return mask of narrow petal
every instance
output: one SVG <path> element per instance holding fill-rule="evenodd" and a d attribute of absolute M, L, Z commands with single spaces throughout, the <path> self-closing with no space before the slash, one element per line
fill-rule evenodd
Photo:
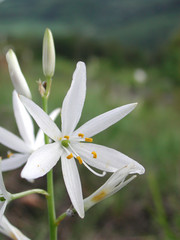
<path fill-rule="evenodd" d="M 66 158 L 66 154 L 63 153 L 62 158 L 61 156 L 62 164 L 62 169 L 64 181 L 70 198 L 73 205 L 77 212 L 81 218 L 84 218 L 84 206 L 82 192 L 81 183 L 78 170 L 75 162 L 74 158 L 68 159 Z"/>
<path fill-rule="evenodd" d="M 0 143 L 11 149 L 22 153 L 26 153 L 31 151 L 31 148 L 23 141 L 18 137 L 12 133 L 5 129 L 1 127 L 0 128 Z"/>
<path fill-rule="evenodd" d="M 8 171 L 16 169 L 20 167 L 25 163 L 26 163 L 28 158 L 31 155 L 29 154 L 13 154 L 12 157 L 4 159 L 3 159 L 1 164 L 2 172 Z"/>
<path fill-rule="evenodd" d="M 30 179 L 35 179 L 45 175 L 48 172 L 55 166 L 61 155 L 63 150 L 62 149 L 59 142 L 55 142 L 55 143 L 45 145 L 34 152 L 32 153 L 27 162 L 21 173 L 21 177 L 23 178 Z"/>
<path fill-rule="evenodd" d="M 1 221 L 1 220 L 5 211 L 8 201 L 7 200 L 3 202 L 0 202 L 0 223 Z"/>
<path fill-rule="evenodd" d="M 57 140 L 62 136 L 61 132 L 57 126 L 53 121 L 39 106 L 29 99 L 21 95 L 20 94 L 20 98 L 22 102 L 27 109 L 38 125 L 43 131 L 45 133 L 51 138 L 56 141 Z"/>
<path fill-rule="evenodd" d="M 0 233 L 3 233 L 4 235 L 9 236 L 8 226 L 7 222 L 8 222 L 7 218 L 3 215 L 1 219 L 0 220 Z M 1 207 L 1 202 L 0 205 Z"/>
<path fill-rule="evenodd" d="M 42 146 L 44 145 L 44 133 L 40 128 L 39 131 L 37 133 L 35 141 L 35 148 L 37 149 Z M 60 110 L 62 109 L 58 108 L 54 110 L 49 114 L 50 117 L 53 121 L 57 118 L 60 113 Z"/>
<path fill-rule="evenodd" d="M 0 194 L 2 194 L 7 201 L 9 198 L 9 194 L 6 189 L 5 187 L 3 178 L 1 168 L 1 161 L 3 160 L 0 160 Z M 1 200 L 0 202 L 1 204 Z"/>
<path fill-rule="evenodd" d="M 21 231 L 12 225 L 11 226 L 11 235 L 12 237 L 12 233 L 15 238 L 13 239 L 22 240 L 31 240 L 29 238 L 24 235 Z"/>
<path fill-rule="evenodd" d="M 79 133 L 83 133 L 85 136 L 90 137 L 91 137 L 104 130 L 117 122 L 123 118 L 129 113 L 136 107 L 137 103 L 131 103 L 133 104 L 128 104 L 114 109 L 98 116 L 92 119 L 83 125 L 74 132 L 73 135 L 77 135 Z"/>
<path fill-rule="evenodd" d="M 82 159 L 88 164 L 98 169 L 109 172 L 114 172 L 121 168 L 122 168 L 132 163 L 132 167 L 130 171 L 130 174 L 138 173 L 139 174 L 143 174 L 145 170 L 144 171 L 144 167 L 134 160 L 130 158 L 122 153 L 111 148 L 95 144 L 87 143 L 76 143 L 78 144 L 73 144 L 74 149 L 78 152 Z M 93 158 L 93 156 L 92 152 L 96 151 L 97 157 L 98 158 Z"/>
<path fill-rule="evenodd" d="M 19 132 L 21 136 L 28 145 L 29 143 L 32 147 L 34 144 L 34 128 L 32 120 L 29 114 L 21 102 L 16 91 L 14 89 L 13 94 L 13 103 L 14 113 L 16 121 L 19 131 Z"/>
<path fill-rule="evenodd" d="M 86 68 L 84 63 L 82 62 L 78 62 L 77 65 L 76 69 L 73 75 L 73 79 L 71 85 L 71 86 L 63 102 L 62 107 L 62 129 L 63 135 L 70 135 L 74 130 L 81 116 L 82 109 L 84 104 L 86 92 Z"/>
<path fill-rule="evenodd" d="M 22 231 L 21 233 L 20 230 L 15 227 L 9 222 L 5 216 L 2 216 L 2 218 L 0 226 L 0 232 L 1 232 L 6 235 L 13 239 L 22 240 L 31 240 L 28 238 L 23 234 L 22 235 Z"/>

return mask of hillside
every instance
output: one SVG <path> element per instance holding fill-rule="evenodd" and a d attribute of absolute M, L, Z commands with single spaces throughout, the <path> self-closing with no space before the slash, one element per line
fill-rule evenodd
<path fill-rule="evenodd" d="M 127 45 L 150 47 L 158 46 L 167 41 L 168 38 L 176 31 L 180 28 L 180 7 L 179 0 L 153 0 L 149 1 L 143 0 L 110 0 L 97 1 L 95 0 L 43 0 L 15 0 L 6 0 L 0 4 L 0 30 L 1 34 L 15 35 L 30 34 L 41 37 L 45 27 L 49 26 L 53 31 L 57 35 L 79 34 L 94 38 L 111 39 L 115 39 Z"/>

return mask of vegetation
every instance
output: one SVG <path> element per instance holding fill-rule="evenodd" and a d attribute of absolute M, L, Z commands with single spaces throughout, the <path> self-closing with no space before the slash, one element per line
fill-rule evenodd
<path fill-rule="evenodd" d="M 179 26 L 179 16 L 180 6 L 178 0 L 153 0 L 149 1 L 141 0 L 131 0 L 121 1 L 115 0 L 111 1 L 107 0 L 102 1 L 88 0 L 83 1 L 79 0 L 74 1 L 72 0 L 64 1 L 66 0 L 38 0 L 40 1 L 33 0 L 29 1 L 19 0 L 10 0 L 2 2 L 0 6 L 0 23 L 1 35 L 11 35 L 16 36 L 20 35 L 21 37 L 25 34 L 29 36 L 37 37 L 41 38 L 44 30 L 47 26 L 51 28 L 54 34 L 59 36 L 80 35 L 97 39 L 115 39 L 127 46 L 135 46 L 144 47 L 150 49 L 158 47 L 165 43 L 171 35 Z"/>

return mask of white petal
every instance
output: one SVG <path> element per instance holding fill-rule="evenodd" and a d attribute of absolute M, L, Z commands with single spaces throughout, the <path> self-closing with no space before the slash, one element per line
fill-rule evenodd
<path fill-rule="evenodd" d="M 5 199 L 9 199 L 9 194 L 6 189 L 5 187 L 3 178 L 1 168 L 1 162 L 0 163 L 0 193 L 3 195 Z M 1 161 L 2 161 L 1 159 L 0 162 Z"/>
<path fill-rule="evenodd" d="M 78 144 L 73 144 L 74 149 L 78 152 L 81 158 L 88 164 L 98 169 L 109 172 L 114 172 L 121 168 L 122 168 L 130 164 L 132 164 L 130 174 L 136 173 L 141 174 L 143 174 L 145 170 L 144 171 L 144 167 L 134 160 L 130 158 L 122 153 L 111 148 L 95 144 L 87 143 L 76 143 Z M 93 154 L 92 153 L 94 150 L 97 154 L 97 158 L 93 158 Z"/>
<path fill-rule="evenodd" d="M 35 179 L 45 175 L 48 172 L 55 166 L 61 155 L 63 150 L 62 149 L 59 142 L 55 142 L 55 143 L 45 145 L 34 152 L 32 153 L 27 162 L 21 173 L 21 177 L 23 178 L 30 179 Z"/>
<path fill-rule="evenodd" d="M 45 133 L 51 138 L 56 141 L 57 140 L 62 136 L 61 132 L 57 126 L 52 120 L 39 106 L 29 99 L 21 95 L 20 94 L 20 98 L 23 103 L 27 109 L 38 125 L 43 131 Z"/>
<path fill-rule="evenodd" d="M 17 124 L 19 131 L 19 132 L 21 136 L 28 145 L 29 143 L 32 147 L 34 144 L 34 128 L 32 120 L 29 114 L 21 102 L 16 91 L 14 89 L 13 94 L 13 103 L 14 113 Z"/>
<path fill-rule="evenodd" d="M 13 234 L 15 238 L 15 239 L 20 240 L 31 240 L 23 234 L 20 230 L 15 227 L 11 225 L 11 234 Z"/>
<path fill-rule="evenodd" d="M 42 146 L 44 145 L 44 134 L 42 130 L 40 128 L 36 136 L 35 143 L 35 148 L 37 149 Z M 60 110 L 62 109 L 58 108 L 54 110 L 49 114 L 50 117 L 53 121 L 57 118 L 60 113 Z"/>
<path fill-rule="evenodd" d="M 1 220 L 5 211 L 8 201 L 7 200 L 3 202 L 0 202 L 0 223 L 1 221 Z"/>
<path fill-rule="evenodd" d="M 3 215 L 1 220 L 0 221 L 0 232 L 7 236 L 9 236 L 10 231 L 9 230 L 8 223 L 9 223 L 6 217 Z"/>
<path fill-rule="evenodd" d="M 70 198 L 73 205 L 75 209 L 81 218 L 84 218 L 84 206 L 82 192 L 81 183 L 78 170 L 75 162 L 74 158 L 68 159 L 66 158 L 67 154 L 63 153 L 62 158 L 61 156 L 62 165 L 62 169 L 64 181 Z"/>
<path fill-rule="evenodd" d="M 6 235 L 14 239 L 21 240 L 31 240 L 28 238 L 23 234 L 15 227 L 9 222 L 5 216 L 3 216 L 1 222 L 0 228 L 0 232 L 1 232 Z"/>
<path fill-rule="evenodd" d="M 18 93 L 19 94 L 21 94 L 29 98 L 31 98 L 31 93 L 28 86 L 26 81 L 21 71 L 18 61 L 14 52 L 10 49 L 7 53 L 6 55 L 6 59 L 8 64 L 9 72 L 12 82 L 14 86 L 14 87 Z"/>
<path fill-rule="evenodd" d="M 82 62 L 78 62 L 77 65 L 76 69 L 73 75 L 73 79 L 69 90 L 66 95 L 62 105 L 62 115 L 61 113 L 62 121 L 62 129 L 63 135 L 70 135 L 74 130 L 81 116 L 82 109 L 84 104 L 86 92 L 86 68 L 84 63 Z"/>
<path fill-rule="evenodd" d="M 16 169 L 20 167 L 25 163 L 26 163 L 28 158 L 31 155 L 29 154 L 14 154 L 9 158 L 3 159 L 1 164 L 2 172 L 8 171 Z"/>
<path fill-rule="evenodd" d="M 92 119 L 83 125 L 74 132 L 73 135 L 77 135 L 78 133 L 82 133 L 86 136 L 89 137 L 93 136 L 109 127 L 117 122 L 123 118 L 129 113 L 136 107 L 137 103 L 131 103 L 133 104 L 128 104 L 114 109 L 98 116 Z"/>
<path fill-rule="evenodd" d="M 1 127 L 0 128 L 0 143 L 4 145 L 9 148 L 19 152 L 26 153 L 31 151 L 31 148 L 23 141 L 18 137 L 12 133 L 5 129 Z"/>

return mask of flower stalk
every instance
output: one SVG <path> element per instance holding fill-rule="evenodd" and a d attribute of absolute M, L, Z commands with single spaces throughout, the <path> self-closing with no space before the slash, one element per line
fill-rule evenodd
<path fill-rule="evenodd" d="M 32 194 L 36 193 L 44 195 L 47 197 L 50 195 L 44 190 L 42 189 L 31 189 L 33 190 L 29 190 L 14 194 L 11 195 L 11 200 L 19 199 L 19 198 Z"/>
<path fill-rule="evenodd" d="M 55 208 L 54 197 L 54 192 L 53 175 L 53 170 L 50 170 L 47 174 L 47 189 L 48 195 L 49 195 L 47 199 L 48 211 L 49 221 L 50 235 L 50 239 L 53 240 L 57 240 L 57 226 L 55 222 L 56 220 Z M 48 96 L 50 95 L 44 95 L 43 99 L 42 97 L 43 103 L 43 109 L 47 114 L 48 110 Z M 49 137 L 45 134 L 44 133 L 45 143 L 46 144 L 50 143 L 49 142 Z M 51 79 L 48 80 L 51 82 Z M 48 91 L 50 90 L 49 88 Z"/>

